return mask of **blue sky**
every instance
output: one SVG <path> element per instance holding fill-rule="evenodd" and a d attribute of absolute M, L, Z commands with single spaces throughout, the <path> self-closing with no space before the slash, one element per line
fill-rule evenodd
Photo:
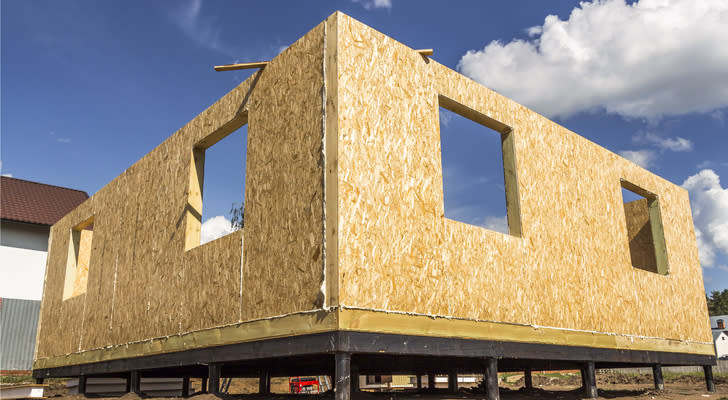
<path fill-rule="evenodd" d="M 728 20 L 728 5 L 722 0 L 700 2 L 663 0 L 585 2 L 563 1 L 456 2 L 383 0 L 299 1 L 79 1 L 5 0 L 0 3 L 1 32 L 0 155 L 2 174 L 80 189 L 92 194 L 245 78 L 250 72 L 215 73 L 211 66 L 230 62 L 268 60 L 337 9 L 412 47 L 435 49 L 435 59 L 559 122 L 566 127 L 688 189 L 690 193 L 707 291 L 728 288 L 728 45 L 724 22 Z M 447 215 L 467 222 L 501 230 L 504 204 L 497 152 L 483 160 L 470 155 L 468 147 L 444 141 L 451 131 L 473 136 L 479 128 L 453 117 L 443 128 L 443 151 Z M 241 201 L 242 173 L 226 174 L 244 164 L 244 130 L 225 140 L 230 144 L 210 148 L 207 159 L 225 160 L 206 167 L 208 172 L 220 171 L 221 183 L 206 181 L 204 219 L 227 214 L 232 201 Z M 465 189 L 457 179 L 478 183 Z M 489 137 L 481 146 L 493 147 Z"/>

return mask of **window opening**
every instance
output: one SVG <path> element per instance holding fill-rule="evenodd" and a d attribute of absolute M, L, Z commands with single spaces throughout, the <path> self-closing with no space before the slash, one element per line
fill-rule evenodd
<path fill-rule="evenodd" d="M 657 196 L 627 181 L 621 181 L 625 220 L 626 222 L 631 262 L 633 267 L 647 271 L 664 275 L 668 275 L 667 259 L 659 203 Z"/>
<path fill-rule="evenodd" d="M 441 96 L 439 114 L 445 217 L 451 219 L 503 233 L 520 236 L 520 223 L 512 132 L 510 128 L 503 124 L 451 100 Z"/>
<path fill-rule="evenodd" d="M 243 227 L 243 208 L 245 189 L 245 177 L 247 146 L 247 123 L 227 133 L 214 133 L 198 143 L 192 151 L 192 164 L 190 188 L 188 200 L 188 227 L 186 248 L 189 249 L 214 240 L 231 233 Z"/>
<path fill-rule="evenodd" d="M 90 259 L 92 247 L 93 233 L 93 222 L 94 218 L 93 216 L 72 228 L 70 233 L 67 264 L 64 284 L 63 301 L 86 293 Z"/>

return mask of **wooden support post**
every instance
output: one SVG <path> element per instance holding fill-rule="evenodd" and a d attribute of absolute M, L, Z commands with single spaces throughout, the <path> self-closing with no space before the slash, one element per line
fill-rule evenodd
<path fill-rule="evenodd" d="M 713 378 L 712 366 L 710 365 L 705 365 L 703 366 L 706 385 L 707 391 L 713 393 L 716 391 L 716 390 Z"/>
<path fill-rule="evenodd" d="M 656 364 L 652 366 L 653 372 L 653 376 L 655 389 L 659 391 L 664 390 L 664 383 L 661 364 Z"/>
<path fill-rule="evenodd" d="M 266 368 L 265 368 L 260 371 L 259 378 L 259 393 L 262 394 L 269 394 L 270 392 L 270 381 L 271 383 L 270 375 L 270 371 Z"/>
<path fill-rule="evenodd" d="M 525 389 L 529 391 L 533 389 L 532 372 L 532 368 L 528 367 L 524 369 L 524 385 Z"/>
<path fill-rule="evenodd" d="M 487 400 L 499 400 L 498 374 L 497 363 L 497 358 L 487 358 L 486 361 L 485 376 L 486 388 L 486 392 Z"/>
<path fill-rule="evenodd" d="M 434 391 L 436 386 L 436 383 L 435 374 L 429 373 L 428 375 L 427 373 L 428 383 L 428 390 L 430 391 Z"/>
<path fill-rule="evenodd" d="M 203 393 L 207 393 L 208 392 L 207 387 L 208 387 L 207 383 L 208 383 L 207 377 L 203 377 L 201 383 L 201 387 L 200 391 Z"/>
<path fill-rule="evenodd" d="M 190 377 L 188 376 L 183 376 L 182 387 L 182 392 L 181 394 L 183 398 L 189 397 L 190 387 Z"/>
<path fill-rule="evenodd" d="M 350 400 L 351 396 L 351 353 L 336 353 L 335 358 L 335 400 Z"/>
<path fill-rule="evenodd" d="M 208 366 L 208 393 L 213 394 L 220 394 L 220 387 L 221 365 L 218 363 L 209 363 Z"/>
<path fill-rule="evenodd" d="M 81 375 L 78 379 L 78 394 L 86 394 L 87 378 L 85 375 Z"/>
<path fill-rule="evenodd" d="M 128 380 L 128 385 L 127 383 L 129 393 L 133 393 L 138 395 L 141 394 L 140 385 L 140 374 L 138 370 L 132 370 L 129 375 Z"/>
<path fill-rule="evenodd" d="M 588 361 L 585 366 L 583 370 L 582 377 L 584 393 L 585 397 L 588 398 L 596 399 L 598 396 L 595 373 L 595 366 L 594 361 Z"/>
<path fill-rule="evenodd" d="M 457 370 L 453 369 L 451 369 L 448 375 L 448 391 L 451 393 L 457 393 L 458 391 L 458 383 L 457 381 L 458 377 Z"/>
<path fill-rule="evenodd" d="M 422 376 L 419 372 L 416 377 L 416 381 L 417 389 L 420 390 L 422 389 Z"/>

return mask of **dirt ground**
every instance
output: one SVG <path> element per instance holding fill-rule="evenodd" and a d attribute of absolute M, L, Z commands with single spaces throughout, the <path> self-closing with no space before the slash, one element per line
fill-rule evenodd
<path fill-rule="evenodd" d="M 611 373 L 597 375 L 599 398 L 627 400 L 728 400 L 728 376 L 715 376 L 716 393 L 707 393 L 702 375 L 681 375 L 665 377 L 665 391 L 654 391 L 652 375 L 631 375 Z M 584 398 L 580 387 L 581 379 L 578 373 L 552 376 L 533 374 L 534 389 L 529 392 L 524 389 L 522 375 L 501 375 L 500 380 L 500 392 L 502 400 L 575 400 Z M 287 378 L 273 378 L 271 382 L 272 395 L 257 395 L 257 379 L 234 379 L 229 389 L 229 393 L 218 396 L 207 394 L 197 394 L 188 399 L 195 400 L 328 400 L 334 397 L 332 392 L 313 395 L 305 394 L 294 395 L 286 393 L 288 382 Z M 476 386 L 461 389 L 458 394 L 450 394 L 441 389 L 434 393 L 424 391 L 404 390 L 385 392 L 358 392 L 353 394 L 352 400 L 439 400 L 484 399 L 484 394 Z M 63 382 L 52 382 L 45 395 L 56 400 L 87 400 L 85 395 L 68 395 Z M 111 400 L 140 400 L 139 396 L 131 394 L 107 399 Z M 199 390 L 201 382 L 193 380 L 191 384 L 193 390 Z M 140 397 L 145 400 L 157 400 L 150 397 Z M 160 398 L 159 400 L 178 400 L 173 398 Z M 104 399 L 87 397 L 96 400 Z"/>

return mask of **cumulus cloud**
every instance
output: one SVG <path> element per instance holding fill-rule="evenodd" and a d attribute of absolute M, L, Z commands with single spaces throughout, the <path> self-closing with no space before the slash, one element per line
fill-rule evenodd
<path fill-rule="evenodd" d="M 640 132 L 632 138 L 635 143 L 645 143 L 653 145 L 663 151 L 668 151 L 681 152 L 693 150 L 693 143 L 688 139 L 680 137 L 668 138 L 670 137 L 662 137 L 652 132 Z"/>
<path fill-rule="evenodd" d="M 360 3 L 365 9 L 369 10 L 377 8 L 383 8 L 390 9 L 392 8 L 392 4 L 391 0 L 351 0 L 355 3 Z"/>
<path fill-rule="evenodd" d="M 682 186 L 689 191 L 701 264 L 705 267 L 713 267 L 718 253 L 728 255 L 728 188 L 723 188 L 720 183 L 720 178 L 712 169 L 704 169 L 696 174 L 689 177 L 683 182 Z"/>
<path fill-rule="evenodd" d="M 641 0 L 629 5 L 623 0 L 581 2 L 565 21 L 554 15 L 547 16 L 543 25 L 526 29 L 531 38 L 527 40 L 515 39 L 507 43 L 492 41 L 481 50 L 470 50 L 459 61 L 458 70 L 479 82 L 550 117 L 566 117 L 582 111 L 602 110 L 628 117 L 643 117 L 651 119 L 694 112 L 710 112 L 728 105 L 728 48 L 726 44 L 725 23 L 728 19 L 728 3 L 724 0 L 706 0 L 698 2 L 674 0 Z"/>
<path fill-rule="evenodd" d="M 656 154 L 650 150 L 624 150 L 619 152 L 619 155 L 627 159 L 644 168 L 647 168 L 651 166 L 656 158 Z"/>
<path fill-rule="evenodd" d="M 231 221 L 220 215 L 208 219 L 201 225 L 201 244 L 203 244 L 233 232 L 231 225 Z"/>

